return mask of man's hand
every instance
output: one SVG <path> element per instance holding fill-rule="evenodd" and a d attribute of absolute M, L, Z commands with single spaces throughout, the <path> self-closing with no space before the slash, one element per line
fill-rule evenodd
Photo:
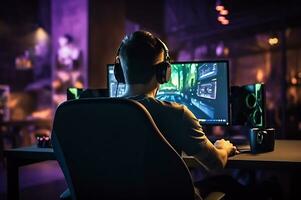
<path fill-rule="evenodd" d="M 226 151 L 228 156 L 232 156 L 239 153 L 239 152 L 235 146 L 229 141 L 228 140 L 220 139 L 222 140 L 217 140 L 214 144 L 214 145 L 217 149 L 224 150 Z"/>

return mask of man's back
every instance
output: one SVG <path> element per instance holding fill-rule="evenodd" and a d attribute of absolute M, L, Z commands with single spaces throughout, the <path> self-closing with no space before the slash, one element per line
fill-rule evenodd
<path fill-rule="evenodd" d="M 154 36 L 150 33 L 145 31 L 137 31 L 125 37 L 118 48 L 114 66 L 114 72 L 116 79 L 119 83 L 126 83 L 126 88 L 124 97 L 131 98 L 136 100 L 143 104 L 150 113 L 156 124 L 164 136 L 173 147 L 180 153 L 183 151 L 187 154 L 196 157 L 210 168 L 214 169 L 223 167 L 226 164 L 228 155 L 236 149 L 233 146 L 229 141 L 221 140 L 214 145 L 208 140 L 195 116 L 184 106 L 174 103 L 163 102 L 155 99 L 158 90 L 161 84 L 166 83 L 171 80 L 171 69 L 169 51 L 167 47 L 159 38 Z"/>
<path fill-rule="evenodd" d="M 194 156 L 200 161 L 209 169 L 219 169 L 225 166 L 229 155 L 237 149 L 228 141 L 218 140 L 213 144 L 208 140 L 195 116 L 184 106 L 174 103 L 163 102 L 155 99 L 158 90 L 161 84 L 167 83 L 171 78 L 171 69 L 169 51 L 166 45 L 159 38 L 154 36 L 150 33 L 145 31 L 136 31 L 123 39 L 117 51 L 114 67 L 114 74 L 118 83 L 122 83 L 126 84 L 126 89 L 123 97 L 134 99 L 143 104 L 150 114 L 163 135 L 167 140 L 180 154 L 184 151 L 188 155 Z"/>
<path fill-rule="evenodd" d="M 192 113 L 185 106 L 175 103 L 157 100 L 157 99 L 143 95 L 132 97 L 130 98 L 136 100 L 145 106 L 145 107 L 150 113 L 156 124 L 164 136 L 168 141 L 176 150 L 180 155 L 182 151 L 190 155 L 194 155 L 199 153 L 205 144 L 207 139 L 198 121 Z"/>

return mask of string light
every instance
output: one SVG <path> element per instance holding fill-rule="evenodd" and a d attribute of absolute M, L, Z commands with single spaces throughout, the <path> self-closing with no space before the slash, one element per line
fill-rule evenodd
<path fill-rule="evenodd" d="M 223 21 L 227 19 L 223 16 L 218 16 L 218 21 L 222 22 Z"/>
<path fill-rule="evenodd" d="M 228 13 L 228 10 L 224 9 L 219 12 L 221 16 L 222 15 L 228 15 L 229 11 Z"/>
<path fill-rule="evenodd" d="M 219 11 L 223 10 L 224 8 L 224 6 L 222 5 L 220 0 L 217 0 L 216 3 L 216 10 Z"/>
<path fill-rule="evenodd" d="M 223 25 L 228 25 L 230 23 L 229 19 L 228 19 L 224 16 L 226 16 L 230 13 L 229 12 L 225 7 L 226 6 L 222 5 L 221 0 L 217 0 L 216 3 L 215 9 L 218 11 L 218 15 L 217 20 Z"/>
<path fill-rule="evenodd" d="M 220 22 L 224 25 L 228 25 L 229 24 L 229 20 L 225 19 L 226 20 L 223 20 Z"/>
<path fill-rule="evenodd" d="M 217 11 L 222 11 L 224 8 L 225 7 L 221 5 L 217 5 L 216 8 Z"/>

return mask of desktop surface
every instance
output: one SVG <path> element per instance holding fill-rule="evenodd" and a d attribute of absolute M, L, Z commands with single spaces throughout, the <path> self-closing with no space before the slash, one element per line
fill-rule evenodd
<path fill-rule="evenodd" d="M 229 158 L 229 161 L 227 167 L 233 168 L 235 167 L 253 169 L 265 168 L 276 169 L 296 169 L 301 170 L 301 156 L 300 152 L 301 140 L 275 140 L 275 144 L 274 151 L 267 152 L 254 154 L 250 153 L 242 153 Z"/>
<path fill-rule="evenodd" d="M 234 156 L 228 158 L 228 162 L 227 163 L 226 168 L 249 169 L 255 170 L 262 169 L 273 169 L 288 170 L 286 169 L 293 170 L 301 170 L 301 156 L 300 152 L 301 140 L 275 140 L 275 147 L 274 151 L 261 153 L 253 154 L 249 152 L 241 153 Z M 186 156 L 183 158 L 186 163 L 188 167 L 194 168 L 198 168 L 198 161 L 192 156 Z"/>

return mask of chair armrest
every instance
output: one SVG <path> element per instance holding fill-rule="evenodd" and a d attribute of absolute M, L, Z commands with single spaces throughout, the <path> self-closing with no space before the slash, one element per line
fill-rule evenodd
<path fill-rule="evenodd" d="M 224 198 L 225 194 L 226 193 L 220 192 L 212 192 L 203 200 L 222 200 Z"/>
<path fill-rule="evenodd" d="M 60 196 L 60 200 L 72 200 L 71 195 L 69 188 L 67 188 Z"/>

